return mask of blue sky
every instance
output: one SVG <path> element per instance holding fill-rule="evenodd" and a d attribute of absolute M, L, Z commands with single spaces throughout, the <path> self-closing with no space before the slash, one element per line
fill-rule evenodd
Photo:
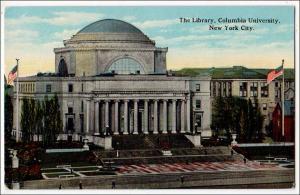
<path fill-rule="evenodd" d="M 154 41 L 160 47 L 168 47 L 167 62 L 168 69 L 178 69 L 186 67 L 228 67 L 234 65 L 242 65 L 250 67 L 275 68 L 284 58 L 288 67 L 294 67 L 294 8 L 290 6 L 243 6 L 218 6 L 168 7 L 157 6 L 147 7 L 81 7 L 59 7 L 7 7 L 5 11 L 5 73 L 9 71 L 15 63 L 15 57 L 21 58 L 23 75 L 30 75 L 40 71 L 54 71 L 54 57 L 53 48 L 63 46 L 62 41 L 69 38 L 85 26 L 97 20 L 108 18 L 120 19 L 130 23 L 139 28 Z M 179 17 L 190 18 L 194 17 L 205 18 L 211 18 L 216 21 L 220 18 L 236 18 L 241 17 L 247 19 L 248 17 L 266 19 L 272 18 L 279 19 L 280 24 L 244 24 L 254 28 L 254 31 L 214 31 L 208 30 L 209 24 L 205 23 L 180 23 Z M 214 25 L 221 26 L 228 25 L 218 23 Z"/>

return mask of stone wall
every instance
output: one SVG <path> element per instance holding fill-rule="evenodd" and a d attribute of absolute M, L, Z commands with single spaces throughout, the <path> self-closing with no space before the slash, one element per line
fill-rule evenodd
<path fill-rule="evenodd" d="M 115 187 L 119 189 L 148 189 L 171 188 L 203 188 L 205 187 L 214 188 L 214 186 L 222 186 L 224 187 L 234 185 L 259 184 L 290 183 L 290 188 L 294 180 L 294 169 L 288 170 L 272 170 L 250 171 L 237 171 L 215 172 L 204 172 L 163 174 L 136 175 L 128 176 L 123 175 L 113 176 L 102 176 L 86 178 L 82 178 L 55 179 L 45 180 L 25 181 L 23 185 L 23 189 L 57 189 L 61 183 L 63 189 L 79 189 L 79 183 L 82 182 L 83 189 L 112 189 L 112 181 L 114 181 L 116 185 Z M 184 182 L 181 184 L 181 176 L 184 176 Z"/>

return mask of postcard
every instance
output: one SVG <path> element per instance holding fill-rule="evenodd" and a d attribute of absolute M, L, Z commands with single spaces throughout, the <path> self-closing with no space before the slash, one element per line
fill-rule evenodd
<path fill-rule="evenodd" d="M 299 187 L 296 182 L 298 162 L 298 122 L 294 119 L 298 111 L 296 92 L 298 61 L 296 38 L 299 21 L 295 19 L 300 7 L 294 3 L 272 2 L 233 3 L 185 2 L 118 2 L 66 2 L 2 2 L 1 37 L 2 90 L 1 147 L 2 164 L 1 187 L 4 193 L 24 193 L 28 192 L 51 193 L 129 193 L 133 188 L 139 193 L 208 193 L 211 188 L 216 193 L 233 193 L 233 189 L 264 193 L 267 188 L 285 194 L 296 192 Z"/>

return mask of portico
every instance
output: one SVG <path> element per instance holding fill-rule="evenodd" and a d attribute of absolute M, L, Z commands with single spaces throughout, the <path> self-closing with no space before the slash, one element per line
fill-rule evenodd
<path fill-rule="evenodd" d="M 188 126 L 191 122 L 189 117 L 191 111 L 190 111 L 187 99 L 188 97 L 183 93 L 173 97 L 168 97 L 166 92 L 166 98 L 161 94 L 155 98 L 155 95 L 149 96 L 129 98 L 125 93 L 123 96 L 108 99 L 107 97 L 100 97 L 103 95 L 98 94 L 94 97 L 86 98 L 86 105 L 87 106 L 86 113 L 87 118 L 86 127 L 86 134 L 91 135 L 104 135 L 107 127 L 110 135 L 137 134 L 146 134 L 173 133 L 171 134 L 179 133 L 183 133 L 187 132 Z M 94 130 L 89 123 L 94 120 Z M 89 108 L 94 105 L 94 109 Z M 180 120 L 176 119 L 179 115 Z"/>

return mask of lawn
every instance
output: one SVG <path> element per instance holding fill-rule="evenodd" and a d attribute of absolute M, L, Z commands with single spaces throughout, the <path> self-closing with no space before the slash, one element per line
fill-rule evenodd
<path fill-rule="evenodd" d="M 88 176 L 92 176 L 107 175 L 116 175 L 114 172 L 110 171 L 92 171 L 90 172 L 81 172 L 81 174 Z"/>
<path fill-rule="evenodd" d="M 43 174 L 49 178 L 59 178 L 60 175 L 74 175 L 74 177 L 76 177 L 80 176 L 75 173 L 70 174 L 72 173 L 69 172 L 66 172 L 64 173 L 55 173 L 51 174 L 53 173 L 49 174 L 51 173 L 45 174 Z"/>

